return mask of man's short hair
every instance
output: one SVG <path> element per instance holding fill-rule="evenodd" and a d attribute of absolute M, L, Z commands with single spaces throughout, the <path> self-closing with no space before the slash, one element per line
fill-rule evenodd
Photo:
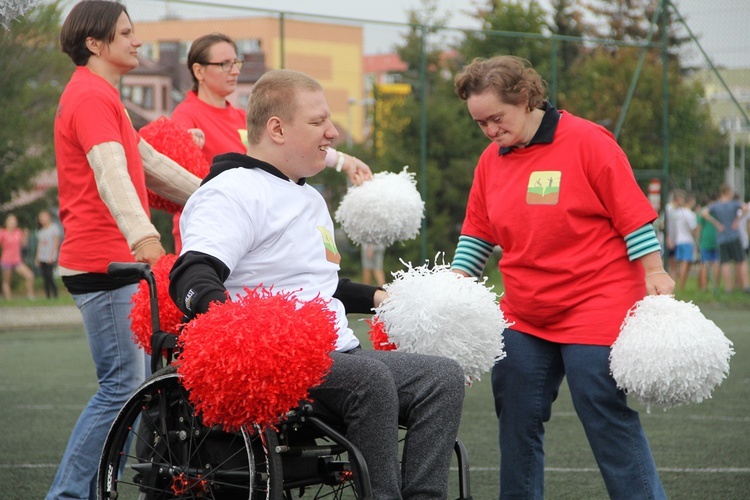
<path fill-rule="evenodd" d="M 254 145 L 259 143 L 269 119 L 275 116 L 287 121 L 292 119 L 296 111 L 297 100 L 296 95 L 300 90 L 311 91 L 322 91 L 322 87 L 316 80 L 304 73 L 298 71 L 283 69 L 267 71 L 253 86 L 252 93 L 248 101 L 247 114 L 247 132 L 249 144 Z"/>

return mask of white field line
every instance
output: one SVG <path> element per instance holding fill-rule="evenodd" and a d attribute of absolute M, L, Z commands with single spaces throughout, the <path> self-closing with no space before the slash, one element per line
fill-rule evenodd
<path fill-rule="evenodd" d="M 661 467 L 657 469 L 661 472 L 684 473 L 726 474 L 750 473 L 750 468 L 738 468 L 734 467 L 720 468 L 681 468 Z M 38 469 L 57 468 L 60 464 L 46 463 L 36 464 L 23 463 L 19 464 L 0 464 L 0 469 Z M 574 473 L 599 473 L 598 468 L 572 468 L 546 467 L 545 472 Z M 499 467 L 470 466 L 470 472 L 499 472 Z M 450 470 L 457 471 L 457 467 L 452 467 Z"/>
<path fill-rule="evenodd" d="M 687 473 L 727 474 L 746 473 L 750 473 L 750 468 L 739 468 L 735 467 L 717 468 L 713 467 L 707 468 L 685 468 L 663 467 L 658 467 L 658 472 Z M 550 467 L 545 467 L 545 472 L 574 473 L 599 473 L 599 468 L 572 468 Z M 470 472 L 499 472 L 499 467 L 470 466 Z M 457 470 L 457 468 L 452 468 L 452 470 Z"/>

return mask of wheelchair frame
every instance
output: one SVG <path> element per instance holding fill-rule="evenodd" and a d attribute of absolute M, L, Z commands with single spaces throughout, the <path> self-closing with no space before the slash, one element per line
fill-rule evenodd
<path fill-rule="evenodd" d="M 123 406 L 109 431 L 100 461 L 97 482 L 98 499 L 125 499 L 210 498 L 260 500 L 293 499 L 297 493 L 303 498 L 344 498 L 373 499 L 366 461 L 355 445 L 337 428 L 314 414 L 311 406 L 305 404 L 291 410 L 275 429 L 262 430 L 256 426 L 243 428 L 235 433 L 225 432 L 217 426 L 206 427 L 189 402 L 187 392 L 180 383 L 180 376 L 171 362 L 178 352 L 177 336 L 160 330 L 155 278 L 148 263 L 111 263 L 107 272 L 114 277 L 140 277 L 148 282 L 151 309 L 152 335 L 151 375 Z M 458 437 L 454 448 L 458 465 L 459 500 L 471 500 L 468 454 Z"/>

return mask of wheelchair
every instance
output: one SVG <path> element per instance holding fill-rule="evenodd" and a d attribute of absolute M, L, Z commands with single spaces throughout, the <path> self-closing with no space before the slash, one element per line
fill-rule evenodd
<path fill-rule="evenodd" d="M 110 275 L 120 277 L 140 277 L 148 282 L 153 328 L 151 366 L 152 374 L 131 397 L 119 412 L 108 433 L 100 460 L 97 481 L 98 499 L 127 499 L 150 500 L 173 499 L 281 500 L 330 498 L 335 499 L 373 499 L 367 465 L 359 450 L 348 440 L 340 424 L 314 412 L 311 405 L 303 403 L 288 412 L 275 429 L 247 425 L 238 432 L 226 432 L 218 426 L 206 426 L 189 401 L 187 392 L 180 383 L 180 376 L 171 362 L 179 353 L 176 336 L 160 330 L 155 280 L 149 265 L 140 263 L 112 263 L 108 270 Z M 454 447 L 458 468 L 459 500 L 471 500 L 468 454 L 458 437 Z"/>

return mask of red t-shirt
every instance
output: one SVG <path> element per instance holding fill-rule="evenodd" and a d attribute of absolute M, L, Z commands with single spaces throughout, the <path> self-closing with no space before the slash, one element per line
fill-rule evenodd
<path fill-rule="evenodd" d="M 203 131 L 205 139 L 202 151 L 209 164 L 212 164 L 214 156 L 230 152 L 246 154 L 247 148 L 246 111 L 233 106 L 227 100 L 225 108 L 218 108 L 202 101 L 198 97 L 196 92 L 190 90 L 185 98 L 173 111 L 171 118 L 177 125 L 186 129 L 197 128 Z M 173 215 L 173 228 L 172 232 L 175 243 L 175 253 L 180 254 L 182 245 L 179 227 L 180 211 Z"/>
<path fill-rule="evenodd" d="M 201 129 L 205 136 L 205 142 L 202 150 L 210 165 L 215 155 L 231 152 L 246 154 L 247 146 L 246 111 L 233 107 L 227 100 L 225 108 L 218 108 L 201 101 L 195 92 L 191 91 L 186 94 L 185 100 L 179 104 L 172 113 L 171 118 L 177 125 L 186 129 L 197 128 Z"/>
<path fill-rule="evenodd" d="M 23 245 L 23 232 L 19 227 L 12 230 L 0 229 L 0 253 L 3 253 L 0 257 L 0 264 L 7 266 L 16 266 L 22 262 L 22 254 L 21 250 Z"/>
<path fill-rule="evenodd" d="M 85 156 L 93 146 L 107 142 L 119 142 L 124 147 L 130 179 L 145 211 L 149 214 L 144 170 L 138 147 L 140 138 L 134 128 L 120 99 L 118 90 L 101 77 L 94 74 L 86 67 L 78 66 L 61 96 L 54 124 L 55 151 L 59 183 L 60 218 L 63 225 L 65 235 L 60 249 L 59 266 L 74 270 L 99 273 L 105 273 L 108 264 L 113 261 L 130 262 L 134 260 L 126 240 L 99 194 L 92 169 Z"/>
<path fill-rule="evenodd" d="M 624 237 L 657 217 L 636 181 L 626 156 L 607 129 L 562 111 L 561 117 L 552 143 L 515 149 L 501 157 L 494 142 L 482 153 L 475 171 L 462 233 L 501 246 L 503 251 L 500 263 L 505 290 L 500 304 L 508 320 L 515 323 L 513 328 L 554 342 L 596 345 L 612 345 L 629 308 L 646 295 L 642 265 L 628 260 Z"/>

